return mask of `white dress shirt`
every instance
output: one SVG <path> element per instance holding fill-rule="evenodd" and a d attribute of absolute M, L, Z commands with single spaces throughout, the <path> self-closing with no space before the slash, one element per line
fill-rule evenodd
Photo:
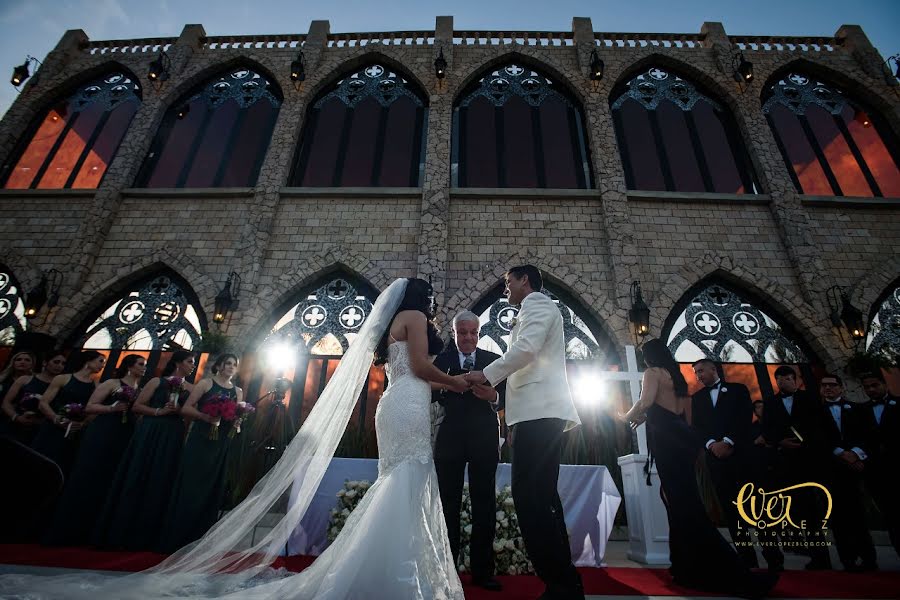
<path fill-rule="evenodd" d="M 790 416 L 792 414 L 793 400 L 793 395 L 785 396 L 782 398 L 782 402 L 785 409 Z"/>

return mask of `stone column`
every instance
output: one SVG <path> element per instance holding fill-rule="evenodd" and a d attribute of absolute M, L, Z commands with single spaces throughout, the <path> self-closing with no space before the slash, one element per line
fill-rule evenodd
<path fill-rule="evenodd" d="M 163 92 L 157 92 L 147 79 L 145 73 L 140 73 L 144 98 L 140 108 L 135 115 L 114 158 L 111 163 L 87 210 L 78 232 L 73 238 L 70 245 L 71 261 L 67 268 L 66 295 L 70 296 L 81 287 L 90 273 L 116 215 L 124 189 L 131 187 L 154 138 L 166 108 L 163 102 Z M 186 25 L 178 39 L 168 51 L 171 61 L 171 71 L 170 80 L 177 80 L 177 74 L 182 72 L 200 46 L 205 34 L 202 25 Z"/>
<path fill-rule="evenodd" d="M 448 63 L 446 79 L 439 81 L 432 72 L 427 135 L 426 139 L 424 179 L 422 183 L 422 202 L 420 224 L 418 268 L 418 277 L 431 280 L 438 299 L 442 301 L 446 288 L 448 261 L 448 232 L 450 213 L 450 174 L 452 117 L 453 113 L 452 95 L 446 92 L 452 88 L 451 82 L 458 78 L 454 71 L 453 52 L 453 16 L 443 16 L 436 19 L 433 53 L 436 59 L 441 48 Z"/>
<path fill-rule="evenodd" d="M 576 17 L 573 21 L 573 32 L 580 69 L 585 77 L 585 124 L 591 155 L 591 161 L 595 187 L 599 192 L 597 201 L 601 203 L 607 244 L 607 267 L 610 271 L 610 280 L 613 284 L 612 298 L 620 309 L 630 308 L 630 286 L 632 281 L 641 279 L 641 273 L 628 204 L 626 183 L 615 134 L 611 112 L 608 100 L 613 82 L 606 78 L 598 82 L 588 82 L 591 54 L 596 49 L 600 58 L 607 62 L 614 60 L 612 53 L 606 53 L 604 48 L 596 47 L 591 19 Z"/>

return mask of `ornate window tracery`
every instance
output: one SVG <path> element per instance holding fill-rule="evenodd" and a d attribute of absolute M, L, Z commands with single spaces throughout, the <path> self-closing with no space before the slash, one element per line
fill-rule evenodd
<path fill-rule="evenodd" d="M 320 95 L 310 106 L 292 178 L 293 185 L 309 187 L 376 187 L 381 186 L 416 187 L 421 184 L 424 168 L 424 146 L 427 123 L 427 100 L 422 92 L 401 73 L 376 63 L 342 77 Z"/>
<path fill-rule="evenodd" d="M 18 336 L 25 332 L 27 325 L 23 298 L 23 294 L 17 281 L 10 270 L 0 263 L 0 346 L 13 346 Z"/>
<path fill-rule="evenodd" d="M 101 313 L 86 329 L 80 339 L 84 349 L 140 350 L 156 350 L 195 349 L 201 340 L 201 333 L 205 316 L 186 284 L 169 274 L 160 274 L 130 287 L 128 291 Z"/>
<path fill-rule="evenodd" d="M 900 286 L 896 286 L 882 301 L 869 326 L 866 347 L 869 353 L 880 354 L 895 362 L 900 355 Z"/>
<path fill-rule="evenodd" d="M 696 192 L 755 193 L 756 187 L 749 158 L 730 113 L 718 102 L 700 90 L 691 82 L 664 68 L 651 66 L 617 87 L 612 94 L 611 108 L 628 189 Z"/>
<path fill-rule="evenodd" d="M 141 102 L 141 90 L 138 82 L 125 72 L 115 71 L 93 80 L 79 87 L 75 93 L 52 106 L 32 128 L 28 143 L 17 156 L 16 162 L 5 166 L 3 176 L 5 189 L 30 189 L 97 188 L 113 158 L 128 127 Z"/>
<path fill-rule="evenodd" d="M 801 193 L 813 195 L 900 197 L 900 153 L 895 139 L 878 114 L 846 96 L 841 89 L 805 73 L 790 72 L 770 86 L 764 99 L 763 110 L 796 188 Z"/>
<path fill-rule="evenodd" d="M 451 172 L 453 187 L 590 188 L 592 181 L 582 111 L 577 101 L 556 82 L 536 70 L 513 62 L 492 69 L 462 93 L 454 109 Z"/>
<path fill-rule="evenodd" d="M 136 186 L 152 188 L 242 187 L 255 185 L 261 165 L 267 150 L 282 101 L 282 95 L 277 85 L 266 76 L 248 67 L 238 67 L 203 84 L 174 104 L 167 112 L 137 178 Z"/>

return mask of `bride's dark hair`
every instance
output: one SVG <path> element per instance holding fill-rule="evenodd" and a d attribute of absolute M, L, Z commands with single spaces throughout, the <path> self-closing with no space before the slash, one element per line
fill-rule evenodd
<path fill-rule="evenodd" d="M 402 311 L 415 310 L 424 313 L 428 321 L 427 329 L 428 341 L 428 354 L 433 355 L 439 354 L 443 348 L 444 343 L 439 336 L 437 329 L 433 321 L 434 315 L 433 288 L 428 282 L 417 278 L 408 278 L 407 286 L 402 300 L 391 320 Z M 374 354 L 374 364 L 379 365 L 386 363 L 388 359 L 388 341 L 390 330 L 390 325 L 377 345 Z"/>
<path fill-rule="evenodd" d="M 688 396 L 688 387 L 686 381 L 680 370 L 680 366 L 673 356 L 668 347 L 659 339 L 651 339 L 641 346 L 645 364 L 650 367 L 657 367 L 665 369 L 671 376 L 675 393 L 679 397 Z"/>

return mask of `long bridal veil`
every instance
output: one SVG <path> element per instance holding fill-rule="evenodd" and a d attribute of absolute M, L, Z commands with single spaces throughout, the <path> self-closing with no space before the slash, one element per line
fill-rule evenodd
<path fill-rule="evenodd" d="M 81 573 L 48 577 L 29 575 L 0 575 L 0 595 L 4 598 L 38 599 L 63 598 L 111 598 L 130 599 L 167 598 L 212 598 L 245 589 L 266 578 L 261 576 L 285 547 L 286 541 L 305 513 L 320 483 L 344 432 L 372 362 L 373 352 L 389 325 L 404 296 L 408 280 L 398 278 L 379 296 L 370 314 L 301 428 L 280 459 L 254 487 L 245 500 L 218 522 L 199 540 L 181 549 L 155 567 L 143 572 L 117 577 Z M 271 508 L 296 480 L 300 482 L 296 500 L 266 536 L 242 549 L 238 549 Z"/>

